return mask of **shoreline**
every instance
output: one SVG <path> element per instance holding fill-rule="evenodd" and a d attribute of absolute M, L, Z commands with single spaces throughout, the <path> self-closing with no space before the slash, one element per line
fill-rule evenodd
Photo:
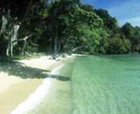
<path fill-rule="evenodd" d="M 15 113 L 17 112 L 13 110 L 17 110 L 18 107 L 22 107 L 19 105 L 21 104 L 27 100 L 31 96 L 32 96 L 42 84 L 45 83 L 45 79 L 47 83 L 48 83 L 52 82 L 48 80 L 53 80 L 49 78 L 46 79 L 45 77 L 39 78 L 31 78 L 26 76 L 28 78 L 25 78 L 25 79 L 19 76 L 9 75 L 9 71 L 8 73 L 1 71 L 1 68 L 0 71 L 0 78 L 3 83 L 0 84 L 2 88 L 4 82 L 8 82 L 5 85 L 8 87 L 4 87 L 4 89 L 0 91 L 0 101 L 1 101 L 0 105 L 0 109 L 3 113 L 4 114 L 24 114 L 22 113 Z M 16 61 L 20 63 L 24 66 L 22 67 L 29 67 L 29 69 L 40 68 L 38 69 L 53 71 L 50 73 L 54 73 L 54 70 L 58 67 L 60 66 L 66 61 L 70 58 L 73 57 L 71 58 L 75 57 L 74 55 L 70 56 L 67 55 L 66 57 L 59 57 L 59 60 L 55 60 L 53 59 L 49 56 L 41 56 L 38 58 L 28 59 L 20 60 Z M 35 73 L 33 71 L 33 73 L 29 71 L 30 72 L 25 73 L 25 75 L 28 74 L 29 76 Z M 47 75 L 46 72 L 41 72 L 44 74 L 42 75 Z M 15 67 L 11 65 L 7 67 Z M 48 85 L 48 89 L 50 86 L 51 85 Z M 26 105 L 22 106 L 25 107 L 25 106 Z M 55 73 L 56 75 L 56 70 Z"/>
<path fill-rule="evenodd" d="M 35 92 L 30 95 L 27 99 L 28 100 L 26 100 L 20 104 L 19 104 L 17 108 L 13 110 L 10 114 L 24 114 L 33 109 L 33 107 L 34 109 L 36 105 L 40 103 L 47 94 L 52 83 L 50 78 L 45 78 L 40 86 L 37 88 Z M 54 68 L 50 74 L 56 74 L 54 75 L 58 74 L 59 70 L 63 65 L 64 64 L 57 66 L 59 67 Z"/>
<path fill-rule="evenodd" d="M 54 69 L 59 62 L 55 60 L 49 58 L 49 56 L 40 56 L 39 58 L 27 59 L 15 61 L 19 64 L 20 64 L 20 67 L 17 65 L 13 63 L 9 63 L 0 67 L 0 105 L 0 109 L 3 114 L 8 114 L 13 110 L 21 103 L 27 99 L 36 89 L 37 88 L 41 85 L 43 81 L 43 77 L 41 78 L 37 77 L 37 78 L 31 76 L 38 76 L 38 68 L 41 71 L 49 70 L 45 72 L 46 76 L 52 69 Z M 19 70 L 19 75 L 16 74 L 14 75 L 12 70 L 14 69 L 15 70 Z M 20 70 L 22 73 L 22 75 L 20 77 Z M 21 77 L 24 76 L 25 74 L 25 78 L 23 77 Z"/>

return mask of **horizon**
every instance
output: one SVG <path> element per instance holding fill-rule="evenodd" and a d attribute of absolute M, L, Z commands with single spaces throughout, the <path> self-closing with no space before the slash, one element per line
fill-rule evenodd
<path fill-rule="evenodd" d="M 123 26 L 124 24 L 128 22 L 129 24 L 130 22 L 132 26 L 136 26 L 140 27 L 140 11 L 139 13 L 140 9 L 140 2 L 137 0 L 115 0 L 111 1 L 113 0 L 108 0 L 108 2 L 105 0 L 82 0 L 80 1 L 84 4 L 89 4 L 93 6 L 93 8 L 98 9 L 102 8 L 103 9 L 107 10 L 108 12 L 111 16 L 116 18 L 118 22 L 119 26 Z"/>

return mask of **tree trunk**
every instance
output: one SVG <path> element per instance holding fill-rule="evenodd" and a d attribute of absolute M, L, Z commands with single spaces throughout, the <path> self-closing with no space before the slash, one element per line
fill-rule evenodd
<path fill-rule="evenodd" d="M 56 57 L 57 51 L 57 37 L 55 37 L 55 41 L 54 48 L 54 53 Z"/>
<path fill-rule="evenodd" d="M 2 24 L 0 32 L 0 37 L 6 30 L 6 26 L 8 22 L 8 19 L 4 17 L 6 16 L 2 15 Z"/>
<path fill-rule="evenodd" d="M 57 52 L 57 47 L 58 49 L 57 43 L 58 45 L 58 41 L 57 37 L 58 39 L 57 30 L 57 26 L 55 24 L 55 33 L 54 46 L 54 54 L 56 58 Z"/>
<path fill-rule="evenodd" d="M 27 41 L 25 39 L 23 43 L 22 55 L 26 56 L 25 55 L 25 51 L 27 43 Z"/>
<path fill-rule="evenodd" d="M 13 45 L 11 41 L 10 46 L 10 55 L 12 58 L 13 54 Z"/>
<path fill-rule="evenodd" d="M 8 35 L 6 37 L 7 43 L 6 56 L 10 56 L 11 54 L 10 55 L 11 45 L 11 38 L 12 30 L 10 30 L 9 32 L 8 30 Z M 11 25 L 9 25 L 9 28 L 11 28 Z"/>
<path fill-rule="evenodd" d="M 59 53 L 61 49 L 61 45 L 59 40 L 58 42 L 58 51 Z"/>
<path fill-rule="evenodd" d="M 8 41 L 6 52 L 6 56 L 10 56 L 10 43 Z"/>
<path fill-rule="evenodd" d="M 15 19 L 13 20 L 10 15 L 10 9 L 7 13 L 2 15 L 2 24 L 0 32 L 0 37 L 3 38 L 4 41 L 7 42 L 7 46 L 6 50 L 4 50 L 7 56 L 13 56 L 13 47 L 18 43 L 16 42 L 13 43 L 13 41 L 17 40 L 18 31 L 20 26 L 21 25 L 17 24 L 17 18 L 13 18 Z"/>
<path fill-rule="evenodd" d="M 10 30 L 8 35 L 7 38 L 8 41 L 6 42 L 8 42 L 7 47 L 6 54 L 7 56 L 11 56 L 11 58 L 14 54 L 13 55 L 13 50 L 14 46 L 18 43 L 16 42 L 12 42 L 17 40 L 18 31 L 20 26 L 15 24 L 15 26 L 14 24 L 12 28 L 11 26 L 11 30 Z"/>

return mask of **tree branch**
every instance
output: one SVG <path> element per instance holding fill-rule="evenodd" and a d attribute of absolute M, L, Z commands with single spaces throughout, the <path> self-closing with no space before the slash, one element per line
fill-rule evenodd
<path fill-rule="evenodd" d="M 31 35 L 33 34 L 29 35 L 23 38 L 19 39 L 13 41 L 12 43 L 20 41 L 26 41 L 29 37 L 33 36 Z"/>

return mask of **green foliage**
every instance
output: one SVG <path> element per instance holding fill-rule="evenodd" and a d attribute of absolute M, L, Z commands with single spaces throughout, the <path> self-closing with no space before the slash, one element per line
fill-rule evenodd
<path fill-rule="evenodd" d="M 81 7 L 83 9 L 86 11 L 90 12 L 94 12 L 94 9 L 91 5 L 87 4 L 82 4 Z"/>
<path fill-rule="evenodd" d="M 26 0 L 20 2 L 17 0 L 13 0 L 15 1 L 9 3 L 7 0 L 0 2 L 1 8 L 6 10 L 0 16 L 5 15 L 10 9 L 10 16 L 13 21 L 17 16 L 17 22 L 21 23 L 18 35 L 18 39 L 23 38 L 31 34 L 33 35 L 27 40 L 26 51 L 32 53 L 32 52 L 43 51 L 48 52 L 48 51 L 56 53 L 59 52 L 66 52 L 71 53 L 71 52 L 91 54 L 116 54 L 127 53 L 140 52 L 140 27 L 134 27 L 129 23 L 124 24 L 122 27 L 119 27 L 116 18 L 110 15 L 107 10 L 101 9 L 94 9 L 93 6 L 87 4 L 83 4 L 78 0 L 56 0 L 52 2 L 49 2 L 45 0 L 30 1 Z M 5 32 L 4 34 L 0 34 L 0 54 L 4 56 L 5 52 L 1 50 L 6 50 L 7 42 L 5 35 L 9 32 Z M 14 54 L 20 54 L 22 50 L 24 43 L 22 42 L 18 42 L 18 45 L 14 47 Z M 1 28 L 2 28 L 2 22 L 0 24 Z"/>
<path fill-rule="evenodd" d="M 140 28 L 139 27 L 135 27 L 135 28 L 129 23 L 127 23 L 123 25 L 121 29 L 122 29 L 123 34 L 125 35 L 126 39 L 129 39 L 131 43 L 131 52 L 138 52 L 140 49 Z"/>
<path fill-rule="evenodd" d="M 73 1 L 69 0 L 65 1 L 63 0 L 59 0 L 61 1 L 57 1 L 51 4 L 51 6 L 48 11 L 49 16 L 47 17 L 49 21 L 48 26 L 49 26 L 51 30 L 50 31 L 52 32 L 53 42 L 55 42 L 56 37 L 57 39 L 57 45 L 61 44 L 60 45 L 61 49 L 66 51 L 71 50 L 74 48 L 79 47 L 77 46 L 84 47 L 79 45 L 84 43 L 80 40 L 80 38 L 83 30 L 87 30 L 81 25 L 87 25 L 89 29 L 96 28 L 102 26 L 102 20 L 93 12 L 89 12 L 83 9 L 79 6 L 77 6 L 77 3 Z"/>
<path fill-rule="evenodd" d="M 111 29 L 109 30 L 113 29 L 113 30 L 117 28 L 118 28 L 118 24 L 116 19 L 115 18 L 110 16 L 107 10 L 101 9 L 97 9 L 99 10 L 95 10 L 95 11 L 97 14 L 98 15 L 103 19 L 104 26 L 108 29 Z"/>

